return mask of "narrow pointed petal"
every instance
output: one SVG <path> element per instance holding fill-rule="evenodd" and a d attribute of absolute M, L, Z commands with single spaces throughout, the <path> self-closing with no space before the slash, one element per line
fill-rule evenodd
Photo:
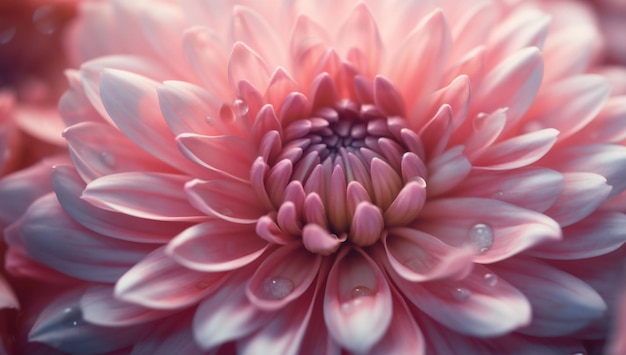
<path fill-rule="evenodd" d="M 469 198 L 449 198 L 434 200 L 425 205 L 420 214 L 420 220 L 415 228 L 432 235 L 453 246 L 473 245 L 479 253 L 473 260 L 478 263 L 491 263 L 505 259 L 546 240 L 556 240 L 561 238 L 561 228 L 554 220 L 542 214 L 493 199 Z"/>
<path fill-rule="evenodd" d="M 239 268 L 255 260 L 266 250 L 268 243 L 255 234 L 255 226 L 238 224 L 220 220 L 214 220 L 194 225 L 175 237 L 166 247 L 166 253 L 183 266 L 199 271 L 210 272 L 226 271 Z"/>
<path fill-rule="evenodd" d="M 440 323 L 460 333 L 480 337 L 490 337 L 503 335 L 522 326 L 527 325 L 531 320 L 531 305 L 522 292 L 487 268 L 476 264 L 471 273 L 463 280 L 438 281 L 430 283 L 412 283 L 391 273 L 392 278 L 410 301 L 421 310 Z"/>
<path fill-rule="evenodd" d="M 249 200 L 249 196 L 254 196 L 255 193 L 249 184 L 236 180 L 223 179 L 219 180 L 204 181 L 200 180 L 192 180 L 185 185 L 185 191 L 191 204 L 199 210 L 205 213 L 230 222 L 237 223 L 249 224 L 253 223 L 264 214 L 264 208 Z"/>
<path fill-rule="evenodd" d="M 217 33 L 206 27 L 193 27 L 185 31 L 182 39 L 184 51 L 188 61 L 196 75 L 209 90 L 212 93 L 218 97 L 223 98 L 227 98 L 228 78 L 225 71 L 228 61 L 228 52 Z"/>
<path fill-rule="evenodd" d="M 453 147 L 445 152 L 441 155 L 435 158 L 428 163 L 429 178 L 428 179 L 428 192 L 429 196 L 435 196 L 440 195 L 452 189 L 465 179 L 472 169 L 472 165 L 463 153 L 463 147 Z"/>
<path fill-rule="evenodd" d="M 328 276 L 324 299 L 324 318 L 328 329 L 331 335 L 342 347 L 354 352 L 365 352 L 370 350 L 385 334 L 392 320 L 392 298 L 388 283 L 382 272 L 373 260 L 359 249 L 343 249 L 338 256 Z"/>
<path fill-rule="evenodd" d="M 427 158 L 437 157 L 444 151 L 448 144 L 453 129 L 452 122 L 452 114 L 451 107 L 444 103 L 434 115 L 431 120 L 426 123 L 420 131 L 419 135 L 426 149 Z"/>
<path fill-rule="evenodd" d="M 262 58 L 272 67 L 286 62 L 286 58 L 285 47 L 272 27 L 260 15 L 250 8 L 240 5 L 236 5 L 233 10 L 231 26 L 231 30 L 233 34 L 233 41 L 239 41 L 246 44 Z M 258 87 L 259 90 L 264 90 L 264 87 Z"/>
<path fill-rule="evenodd" d="M 257 91 L 261 92 L 265 91 L 269 82 L 270 74 L 268 67 L 265 61 L 248 46 L 241 42 L 236 42 L 234 45 L 228 61 L 228 78 L 232 90 L 239 93 L 239 82 L 244 80 L 250 83 Z"/>
<path fill-rule="evenodd" d="M 233 136 L 206 136 L 188 133 L 177 136 L 176 140 L 181 150 L 186 157 L 197 164 L 210 170 L 246 181 L 249 179 L 251 166 L 255 158 L 254 150 L 249 140 Z M 237 146 L 237 150 L 232 148 Z"/>
<path fill-rule="evenodd" d="M 114 297 L 114 288 L 111 286 L 94 285 L 87 289 L 80 299 L 80 307 L 84 320 L 92 324 L 96 325 L 112 327 L 120 327 L 143 324 L 168 316 L 170 312 L 152 309 L 121 301 Z"/>
<path fill-rule="evenodd" d="M 553 205 L 545 211 L 546 215 L 551 217 L 563 227 L 576 223 L 595 211 L 607 198 L 611 191 L 611 186 L 608 185 L 606 180 L 602 175 L 587 173 L 563 173 L 563 179 L 564 185 L 558 197 Z"/>
<path fill-rule="evenodd" d="M 130 215 L 99 208 L 82 199 L 81 195 L 86 186 L 73 168 L 63 165 L 58 165 L 53 168 L 52 181 L 57 198 L 64 210 L 78 223 L 90 230 L 112 238 L 141 243 L 163 243 L 168 241 L 187 227 L 189 223 L 138 218 Z"/>
<path fill-rule="evenodd" d="M 480 170 L 470 174 L 456 191 L 458 196 L 493 198 L 525 208 L 539 212 L 544 212 L 556 202 L 560 195 L 564 186 L 563 175 L 556 171 L 548 169 L 531 167 L 518 169 L 510 171 L 488 171 Z"/>
<path fill-rule="evenodd" d="M 202 213 L 194 208 L 187 200 L 184 193 L 184 186 L 188 178 L 182 175 L 142 172 L 129 172 L 104 176 L 89 183 L 83 192 L 82 198 L 95 206 L 108 210 L 122 213 L 141 218 L 174 221 L 197 221 L 206 218 Z"/>
<path fill-rule="evenodd" d="M 564 148 L 546 157 L 544 164 L 556 170 L 564 172 L 588 172 L 598 174 L 604 176 L 609 184 L 612 188 L 609 198 L 617 195 L 626 189 L 626 156 L 626 147 L 618 145 L 606 144 L 597 144 L 595 145 L 581 145 Z"/>
<path fill-rule="evenodd" d="M 66 139 L 73 164 L 83 180 L 89 182 L 102 176 L 131 171 L 147 171 L 170 170 L 167 165 L 141 150 L 124 136 L 117 129 L 106 124 L 91 122 L 82 122 L 67 128 L 63 133 L 63 137 Z"/>
<path fill-rule="evenodd" d="M 257 307 L 263 310 L 275 310 L 280 309 L 301 296 L 308 289 L 320 268 L 321 256 L 305 251 L 299 243 L 293 243 L 282 247 L 271 253 L 257 269 L 250 279 L 246 289 L 246 293 L 250 301 Z"/>
<path fill-rule="evenodd" d="M 195 340 L 201 348 L 206 349 L 214 348 L 227 342 L 243 338 L 266 324 L 274 315 L 270 312 L 265 312 L 259 309 L 247 299 L 245 289 L 250 269 L 243 269 L 238 272 L 217 290 L 214 294 L 202 301 L 194 315 L 193 322 L 193 332 Z"/>
<path fill-rule="evenodd" d="M 497 273 L 514 285 L 525 294 L 532 306 L 533 317 L 528 327 L 518 330 L 525 334 L 546 337 L 564 336 L 584 327 L 594 319 L 602 316 L 606 309 L 606 305 L 602 297 L 587 284 L 581 280 L 569 274 L 541 262 L 529 258 L 525 259 L 512 259 L 498 265 Z"/>
<path fill-rule="evenodd" d="M 528 251 L 532 255 L 549 259 L 581 259 L 604 255 L 617 249 L 626 242 L 626 236 L 623 231 L 626 230 L 626 217 L 623 213 L 603 211 L 596 212 L 588 217 L 570 226 L 563 228 L 563 241 L 543 243 Z"/>
<path fill-rule="evenodd" d="M 492 112 L 499 108 L 508 107 L 509 127 L 519 120 L 534 100 L 540 85 L 543 73 L 543 68 L 541 52 L 536 47 L 529 47 L 518 51 L 503 61 L 488 73 L 472 101 L 482 104 L 477 108 L 479 112 Z M 498 96 L 498 100 L 490 99 Z"/>
<path fill-rule="evenodd" d="M 388 208 L 384 213 L 385 226 L 405 225 L 411 222 L 417 217 L 423 206 L 426 200 L 426 182 L 421 178 L 416 178 L 416 181 L 411 181 L 405 185 Z"/>
<path fill-rule="evenodd" d="M 507 170 L 514 169 L 526 166 L 535 162 L 542 158 L 553 146 L 556 142 L 560 131 L 550 128 L 537 131 L 514 137 L 495 144 L 488 148 L 481 154 L 477 158 L 473 159 L 473 165 L 481 168 L 499 170 Z"/>
<path fill-rule="evenodd" d="M 420 327 L 411 313 L 406 303 L 398 291 L 392 287 L 393 309 L 393 316 L 389 327 L 386 333 L 380 340 L 371 350 L 371 354 L 417 354 L 421 355 L 426 353 L 426 342 Z"/>
<path fill-rule="evenodd" d="M 458 278 L 466 276 L 471 269 L 474 252 L 469 248 L 455 248 L 444 243 L 437 238 L 430 235 L 411 228 L 393 228 L 383 239 L 386 255 L 390 264 L 399 276 L 411 282 L 420 282 L 446 278 Z"/>
<path fill-rule="evenodd" d="M 116 125 L 128 138 L 145 151 L 173 167 L 179 168 L 193 175 L 200 174 L 199 168 L 190 162 L 183 160 L 176 146 L 173 134 L 165 122 L 161 113 L 157 92 L 158 84 L 154 81 L 136 74 L 119 70 L 106 69 L 103 73 L 100 80 L 100 88 L 103 104 L 111 118 Z"/>
<path fill-rule="evenodd" d="M 154 246 L 149 244 L 132 243 L 103 236 L 86 229 L 71 219 L 64 211 L 53 194 L 48 194 L 35 202 L 29 209 L 19 223 L 19 228 L 26 250 L 31 258 L 58 271 L 76 278 L 96 282 L 114 282 L 138 261 L 142 259 Z"/>
<path fill-rule="evenodd" d="M 19 302 L 14 292 L 9 284 L 4 277 L 0 277 L 0 309 L 13 308 L 19 308 Z"/>
<path fill-rule="evenodd" d="M 371 76 L 379 68 L 379 64 L 384 53 L 383 46 L 377 27 L 376 22 L 365 3 L 359 3 L 354 9 L 350 16 L 339 31 L 339 37 L 337 41 L 337 46 L 343 55 L 347 56 L 351 62 L 360 72 Z"/>
<path fill-rule="evenodd" d="M 224 281 L 226 274 L 222 273 L 204 273 L 188 269 L 180 265 L 165 254 L 165 246 L 153 251 L 117 280 L 115 287 L 115 298 L 149 308 L 165 310 L 182 309 L 198 302 L 217 289 Z"/>
<path fill-rule="evenodd" d="M 90 324 L 83 319 L 79 304 L 82 289 L 68 291 L 55 298 L 41 311 L 28 335 L 28 341 L 44 343 L 63 352 L 78 353 L 91 353 L 95 349 L 103 353 L 112 352 L 130 346 L 142 332 L 141 328 L 125 327 L 102 327 Z"/>

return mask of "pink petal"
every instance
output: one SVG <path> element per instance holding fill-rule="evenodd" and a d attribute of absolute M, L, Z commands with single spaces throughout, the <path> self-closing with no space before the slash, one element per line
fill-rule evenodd
<path fill-rule="evenodd" d="M 201 166 L 213 171 L 246 181 L 249 180 L 251 167 L 253 162 L 256 157 L 254 148 L 249 140 L 234 136 L 206 136 L 189 133 L 178 135 L 176 139 L 183 154 L 190 160 Z"/>
<path fill-rule="evenodd" d="M 311 351 L 311 348 L 305 348 L 301 345 L 304 341 L 304 336 L 309 324 L 316 299 L 320 298 L 321 288 L 324 280 L 320 277 L 317 280 L 315 287 L 311 287 L 300 297 L 292 303 L 287 305 L 277 313 L 272 314 L 269 322 L 259 329 L 259 331 L 241 341 L 238 350 L 242 354 L 255 354 L 259 353 L 276 354 L 291 354 L 295 355 L 305 352 Z M 321 335 L 320 340 L 324 340 Z"/>
<path fill-rule="evenodd" d="M 21 129 L 28 134 L 46 142 L 59 146 L 63 146 L 64 142 L 60 134 L 65 127 L 64 122 L 58 112 L 56 106 L 19 104 L 13 113 L 13 119 Z"/>
<path fill-rule="evenodd" d="M 447 62 L 452 40 L 446 19 L 441 9 L 437 9 L 424 17 L 403 42 L 396 51 L 391 53 L 391 59 L 384 73 L 395 85 L 399 92 L 406 93 L 426 93 L 431 92 L 439 85 L 443 69 Z M 422 104 L 419 100 L 415 100 L 408 111 L 411 117 Z"/>
<path fill-rule="evenodd" d="M 250 224 L 255 223 L 265 212 L 265 208 L 261 206 L 257 203 L 256 199 L 250 200 L 250 196 L 256 196 L 249 183 L 245 183 L 238 180 L 223 179 L 210 181 L 192 180 L 186 184 L 185 190 L 191 204 L 208 215 L 211 215 L 221 219 L 235 223 Z"/>
<path fill-rule="evenodd" d="M 421 178 L 416 178 L 416 179 L 405 184 L 389 207 L 384 213 L 384 221 L 386 226 L 405 225 L 414 220 L 418 215 L 426 200 L 426 182 Z"/>
<path fill-rule="evenodd" d="M 279 108 L 285 99 L 290 93 L 298 91 L 298 84 L 284 68 L 278 67 L 274 72 L 270 78 L 270 81 L 267 89 L 264 95 L 266 102 L 275 108 Z"/>
<path fill-rule="evenodd" d="M 236 42 L 233 46 L 228 62 L 228 79 L 232 90 L 238 93 L 239 82 L 244 80 L 250 83 L 254 88 L 260 92 L 264 92 L 269 84 L 270 72 L 267 63 L 261 57 L 245 44 L 241 42 Z"/>
<path fill-rule="evenodd" d="M 493 199 L 469 198 L 450 198 L 429 201 L 425 206 L 420 214 L 420 219 L 415 228 L 439 238 L 446 243 L 453 246 L 473 245 L 480 254 L 475 257 L 474 261 L 478 263 L 491 263 L 505 259 L 541 242 L 548 240 L 556 240 L 561 238 L 561 230 L 559 225 L 552 219 L 542 214 Z"/>
<path fill-rule="evenodd" d="M 274 67 L 280 64 L 285 63 L 287 56 L 285 52 L 285 47 L 276 33 L 260 14 L 256 13 L 253 9 L 239 5 L 235 5 L 233 9 L 233 13 L 231 21 L 231 28 L 233 41 L 238 41 L 247 45 L 269 64 L 270 67 Z M 256 87 L 260 90 L 264 90 L 264 87 Z"/>
<path fill-rule="evenodd" d="M 4 227 L 17 220 L 36 199 L 52 191 L 51 176 L 52 171 L 51 167 L 56 164 L 66 164 L 71 163 L 67 156 L 56 156 L 44 159 L 38 163 L 26 168 L 5 176 L 0 181 L 0 224 Z"/>
<path fill-rule="evenodd" d="M 316 224 L 311 223 L 305 226 L 302 233 L 302 241 L 305 248 L 313 253 L 315 253 L 327 256 L 335 252 L 341 246 L 342 242 L 336 235 L 330 233 L 324 228 Z"/>
<path fill-rule="evenodd" d="M 450 106 L 444 103 L 430 121 L 427 122 L 419 132 L 420 137 L 426 149 L 426 157 L 431 159 L 434 157 L 440 156 L 448 144 L 453 129 L 452 122 L 452 112 Z"/>
<path fill-rule="evenodd" d="M 166 123 L 175 136 L 185 133 L 192 133 L 210 135 L 217 135 L 224 134 L 226 128 L 219 120 L 219 112 L 222 102 L 203 88 L 187 82 L 179 81 L 167 81 L 157 88 L 158 98 L 161 112 Z"/>
<path fill-rule="evenodd" d="M 466 134 L 464 130 L 458 130 L 455 138 L 461 140 L 465 146 L 466 151 L 470 159 L 473 160 L 478 157 L 486 150 L 490 148 L 495 141 L 499 138 L 505 127 L 507 122 L 507 108 L 501 108 L 489 114 L 480 113 L 472 120 L 472 134 L 468 137 L 465 138 Z"/>
<path fill-rule="evenodd" d="M 474 108 L 479 112 L 492 112 L 499 108 L 508 107 L 507 115 L 509 118 L 508 127 L 510 127 L 521 118 L 533 101 L 539 89 L 543 72 L 543 68 L 541 52 L 535 46 L 519 50 L 500 63 L 488 73 L 472 99 L 473 103 L 480 103 L 479 107 Z M 493 100 L 492 97 L 498 97 L 498 100 Z"/>
<path fill-rule="evenodd" d="M 386 333 L 376 345 L 371 350 L 372 354 L 426 354 L 426 342 L 419 326 L 402 297 L 395 288 L 391 288 L 393 303 L 393 316 L 389 327 Z"/>
<path fill-rule="evenodd" d="M 82 178 L 88 182 L 103 176 L 122 172 L 133 171 L 171 171 L 172 169 L 153 157 L 141 150 L 116 129 L 110 125 L 92 122 L 83 122 L 69 127 L 63 133 L 63 137 L 67 140 L 70 155 L 76 169 Z"/>
<path fill-rule="evenodd" d="M 611 186 L 607 185 L 606 179 L 600 175 L 588 173 L 563 173 L 564 185 L 559 196 L 553 205 L 545 211 L 546 215 L 552 218 L 563 227 L 576 223 L 595 211 L 607 198 L 611 190 Z"/>
<path fill-rule="evenodd" d="M 350 228 L 350 240 L 360 246 L 370 246 L 377 242 L 383 232 L 385 225 L 380 207 L 365 201 L 359 203 L 356 207 Z"/>
<path fill-rule="evenodd" d="M 581 259 L 604 255 L 617 249 L 626 242 L 626 235 L 623 234 L 626 229 L 626 215 L 616 212 L 597 212 L 582 220 L 570 226 L 563 228 L 563 240 L 558 242 L 549 242 L 543 243 L 530 250 L 529 253 L 539 257 L 551 259 Z"/>
<path fill-rule="evenodd" d="M 559 131 L 551 128 L 547 128 L 508 139 L 492 145 L 471 162 L 476 166 L 480 168 L 498 170 L 505 170 L 514 169 L 526 166 L 535 162 L 542 158 L 553 146 L 556 142 Z"/>
<path fill-rule="evenodd" d="M 521 333 L 545 337 L 562 336 L 583 328 L 594 319 L 602 316 L 606 309 L 605 301 L 587 284 L 576 277 L 545 264 L 528 258 L 529 259 L 511 259 L 499 265 L 496 272 L 523 292 L 531 303 L 533 316 L 528 327 L 520 329 Z"/>
<path fill-rule="evenodd" d="M 58 110 L 63 120 L 68 127 L 77 123 L 84 122 L 104 122 L 103 119 L 90 102 L 85 93 L 81 80 L 81 75 L 79 70 L 70 69 L 66 69 L 65 74 L 69 86 L 59 100 L 58 106 Z"/>
<path fill-rule="evenodd" d="M 466 278 L 456 281 L 441 281 L 429 283 L 418 283 L 410 282 L 398 276 L 392 271 L 391 276 L 405 296 L 426 314 L 455 331 L 468 335 L 479 337 L 491 337 L 505 334 L 531 322 L 531 310 L 529 302 L 520 291 L 487 268 L 480 265 L 475 265 L 474 269 Z"/>
<path fill-rule="evenodd" d="M 164 310 L 181 309 L 194 304 L 213 292 L 222 284 L 227 275 L 223 273 L 206 273 L 190 270 L 178 264 L 165 253 L 165 246 L 153 251 L 117 280 L 115 287 L 115 297 L 123 301 L 132 303 L 148 308 Z"/>
<path fill-rule="evenodd" d="M 584 132 L 593 132 L 590 134 L 581 134 L 580 140 L 588 140 L 592 143 L 618 143 L 626 140 L 626 129 L 622 126 L 622 122 L 626 119 L 626 95 L 610 97 L 596 118 L 585 128 Z"/>
<path fill-rule="evenodd" d="M 120 327 L 143 324 L 165 317 L 170 314 L 168 311 L 156 310 L 117 300 L 114 296 L 114 290 L 112 286 L 107 286 L 95 285 L 87 289 L 80 299 L 80 305 L 83 319 L 91 324 L 110 327 Z"/>
<path fill-rule="evenodd" d="M 102 177 L 89 183 L 83 192 L 82 198 L 97 207 L 141 218 L 169 221 L 198 221 L 207 218 L 201 212 L 197 210 L 187 201 L 184 191 L 185 184 L 189 178 L 181 175 L 145 172 L 127 172 Z"/>
<path fill-rule="evenodd" d="M 551 16 L 538 9 L 529 7 L 524 9 L 523 7 L 513 13 L 497 25 L 497 30 L 492 32 L 489 45 L 490 52 L 489 55 L 490 63 L 497 63 L 519 50 L 528 47 L 536 47 L 541 49 L 546 38 L 551 21 Z"/>
<path fill-rule="evenodd" d="M 564 148 L 549 155 L 543 162 L 543 164 L 561 172 L 589 172 L 601 175 L 605 177 L 608 183 L 612 188 L 609 198 L 617 195 L 626 189 L 626 151 L 626 147 L 609 144 L 598 144 L 594 145 L 580 145 Z"/>
<path fill-rule="evenodd" d="M 20 308 L 18 300 L 14 292 L 9 284 L 3 276 L 0 276 L 0 309 L 13 308 Z"/>
<path fill-rule="evenodd" d="M 370 76 L 378 70 L 380 61 L 383 53 L 384 53 L 383 46 L 377 27 L 376 22 L 368 8 L 363 2 L 356 5 L 338 33 L 337 47 L 341 52 L 361 73 Z"/>
<path fill-rule="evenodd" d="M 447 86 L 434 92 L 431 99 L 432 100 L 430 114 L 426 115 L 426 117 L 432 117 L 440 110 L 444 104 L 450 107 L 452 116 L 451 121 L 452 130 L 454 130 L 462 124 L 466 118 L 470 106 L 471 90 L 470 80 L 467 75 L 459 75 Z"/>
<path fill-rule="evenodd" d="M 392 298 L 388 283 L 382 272 L 372 259 L 359 249 L 351 249 L 345 248 L 340 251 L 328 276 L 324 299 L 324 317 L 329 333 L 341 346 L 352 352 L 365 352 L 370 350 L 386 333 L 392 319 Z"/>
<path fill-rule="evenodd" d="M 225 99 L 229 97 L 227 72 L 224 70 L 227 66 L 228 60 L 228 50 L 225 45 L 221 42 L 220 37 L 217 33 L 206 27 L 193 27 L 186 30 L 182 38 L 184 51 L 188 61 L 195 73 L 196 77 L 200 79 L 209 92 L 219 98 Z"/>
<path fill-rule="evenodd" d="M 463 181 L 470 172 L 472 168 L 471 164 L 463 153 L 463 147 L 458 146 L 449 149 L 439 156 L 431 160 L 428 164 L 429 177 L 428 178 L 428 196 L 434 196 L 440 195 L 450 190 Z"/>
<path fill-rule="evenodd" d="M 138 244 L 115 239 L 103 236 L 86 229 L 72 220 L 64 211 L 53 194 L 49 194 L 34 202 L 19 223 L 21 236 L 25 247 L 31 258 L 58 271 L 80 279 L 98 282 L 114 282 L 131 267 L 148 253 L 155 246 L 148 244 Z"/>
<path fill-rule="evenodd" d="M 113 122 L 104 103 L 104 99 L 101 95 L 103 91 L 101 86 L 105 70 L 117 69 L 127 71 L 157 80 L 167 78 L 168 74 L 166 69 L 155 63 L 146 59 L 128 55 L 115 55 L 111 56 L 105 56 L 82 63 L 80 72 L 83 85 L 83 89 L 86 96 L 98 113 L 109 122 Z"/>
<path fill-rule="evenodd" d="M 213 294 L 205 299 L 199 306 L 194 315 L 193 322 L 193 332 L 195 340 L 202 349 L 211 349 L 225 343 L 243 338 L 263 326 L 273 317 L 274 313 L 262 311 L 249 301 L 245 293 L 246 282 L 253 270 L 246 268 L 237 272 Z"/>
<path fill-rule="evenodd" d="M 74 220 L 88 229 L 106 236 L 117 239 L 141 243 L 163 243 L 169 241 L 172 237 L 188 227 L 189 223 L 157 220 L 151 220 L 139 218 L 128 215 L 99 208 L 87 202 L 80 197 L 85 188 L 85 184 L 70 166 L 56 165 L 53 170 L 52 180 L 55 192 L 62 207 Z"/>
<path fill-rule="evenodd" d="M 594 51 L 590 49 L 595 47 L 601 40 L 597 28 L 595 24 L 591 26 L 568 26 L 567 30 L 557 31 L 551 32 L 546 41 L 544 48 L 544 63 L 545 69 L 544 82 L 553 82 L 571 75 L 582 73 L 587 69 L 594 56 Z"/>
<path fill-rule="evenodd" d="M 321 256 L 304 250 L 298 242 L 280 247 L 271 253 L 257 269 L 251 277 L 246 289 L 246 293 L 250 301 L 257 307 L 263 310 L 276 310 L 284 307 L 304 294 L 313 281 L 320 267 Z"/>
<path fill-rule="evenodd" d="M 561 194 L 564 184 L 562 175 L 556 171 L 542 168 L 530 167 L 512 170 L 496 171 L 477 170 L 471 173 L 455 191 L 455 196 L 493 198 L 525 208 L 539 212 L 543 212 L 555 203 Z"/>
<path fill-rule="evenodd" d="M 180 153 L 176 147 L 173 134 L 165 122 L 161 113 L 156 90 L 158 86 L 156 82 L 136 74 L 119 70 L 107 69 L 102 74 L 100 80 L 100 88 L 103 104 L 111 118 L 122 132 L 132 141 L 148 153 L 172 166 L 196 176 L 201 175 L 201 170 L 197 166 L 181 157 Z"/>
<path fill-rule="evenodd" d="M 79 304 L 82 290 L 77 289 L 66 292 L 55 298 L 41 311 L 28 335 L 28 341 L 44 343 L 63 352 L 76 353 L 89 353 L 96 349 L 104 353 L 110 352 L 130 346 L 141 333 L 141 328 L 125 327 L 101 327 L 85 322 Z"/>
<path fill-rule="evenodd" d="M 419 282 L 452 277 L 458 278 L 466 276 L 471 269 L 474 252 L 469 248 L 458 249 L 450 246 L 435 237 L 411 228 L 398 227 L 390 229 L 382 239 L 388 261 L 391 266 L 400 277 L 412 282 Z"/>
<path fill-rule="evenodd" d="M 484 44 L 486 39 L 492 32 L 497 22 L 497 8 L 487 3 L 481 2 L 477 2 L 469 7 L 454 24 L 452 30 L 454 41 L 452 58 L 458 60 L 464 55 L 473 49 Z"/>
<path fill-rule="evenodd" d="M 257 259 L 266 250 L 268 243 L 255 234 L 255 227 L 251 225 L 236 224 L 220 220 L 212 220 L 204 223 L 197 224 L 187 229 L 175 237 L 167 246 L 166 253 L 183 266 L 199 271 L 212 272 L 225 271 L 239 268 Z"/>
<path fill-rule="evenodd" d="M 597 75 L 579 75 L 558 82 L 542 90 L 524 119 L 528 128 L 533 130 L 538 128 L 551 127 L 559 130 L 559 142 L 564 140 L 582 129 L 594 119 L 604 105 L 609 96 L 611 87 L 608 81 L 604 77 Z M 571 103 L 563 106 L 562 102 Z"/>

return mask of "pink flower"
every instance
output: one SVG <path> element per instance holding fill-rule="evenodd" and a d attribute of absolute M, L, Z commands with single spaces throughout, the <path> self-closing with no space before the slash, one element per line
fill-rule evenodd
<path fill-rule="evenodd" d="M 217 349 L 247 353 L 435 353 L 573 353 L 593 350 L 591 344 L 606 338 L 612 285 L 618 277 L 609 271 L 623 259 L 626 164 L 624 96 L 611 95 L 611 85 L 604 76 L 588 73 L 596 56 L 590 49 L 599 39 L 594 22 L 554 23 L 539 6 L 529 2 L 383 1 L 297 1 L 269 3 L 216 1 L 121 1 L 84 3 L 72 36 L 80 68 L 67 73 L 71 85 L 58 104 L 65 123 L 69 158 L 57 157 L 0 181 L 0 197 L 11 196 L 18 205 L 2 205 L 0 217 L 12 224 L 6 229 L 7 270 L 44 290 L 28 298 L 17 341 L 42 343 L 66 352 L 199 353 Z"/>

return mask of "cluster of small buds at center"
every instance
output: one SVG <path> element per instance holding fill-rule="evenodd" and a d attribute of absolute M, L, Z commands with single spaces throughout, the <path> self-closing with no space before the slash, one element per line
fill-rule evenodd
<path fill-rule="evenodd" d="M 293 121 L 285 126 L 281 135 L 266 133 L 261 146 L 273 146 L 279 140 L 281 151 L 267 160 L 259 157 L 252 168 L 252 181 L 263 179 L 263 191 L 258 192 L 272 204 L 274 210 L 257 221 L 257 234 L 273 243 L 285 244 L 301 238 L 304 245 L 309 251 L 324 255 L 331 255 L 346 241 L 359 246 L 368 246 L 377 243 L 386 227 L 408 224 L 416 218 L 426 199 L 426 169 L 422 159 L 423 153 L 420 137 L 408 128 L 404 117 L 386 116 L 374 105 L 360 103 L 344 98 L 333 105 L 316 108 L 309 117 Z"/>

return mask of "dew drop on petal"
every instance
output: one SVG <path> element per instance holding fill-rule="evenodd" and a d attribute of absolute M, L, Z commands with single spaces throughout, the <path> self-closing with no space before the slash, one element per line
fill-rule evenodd
<path fill-rule="evenodd" d="M 81 310 L 77 308 L 68 307 L 63 310 L 63 323 L 66 325 L 70 327 L 76 327 L 84 323 Z"/>
<path fill-rule="evenodd" d="M 357 286 L 353 288 L 351 292 L 351 296 L 354 298 L 369 296 L 373 294 L 372 290 L 367 287 L 363 286 Z"/>
<path fill-rule="evenodd" d="M 484 280 L 487 286 L 488 286 L 492 287 L 496 285 L 498 281 L 498 279 L 496 275 L 491 273 L 486 273 L 484 276 Z"/>
<path fill-rule="evenodd" d="M 267 296 L 273 299 L 282 299 L 288 296 L 294 289 L 294 285 L 292 281 L 288 279 L 279 277 L 274 277 L 266 280 L 263 284 L 263 290 Z"/>
<path fill-rule="evenodd" d="M 240 99 L 235 99 L 232 103 L 232 108 L 234 113 L 239 117 L 245 116 L 248 112 L 249 111 L 249 107 L 247 103 L 244 100 Z"/>
<path fill-rule="evenodd" d="M 8 44 L 14 37 L 16 33 L 16 28 L 13 26 L 9 26 L 5 27 L 0 21 L 0 45 Z"/>
<path fill-rule="evenodd" d="M 452 289 L 452 295 L 454 299 L 460 302 L 462 302 L 466 301 L 471 297 L 472 293 L 471 291 L 466 288 L 460 287 Z"/>
<path fill-rule="evenodd" d="M 212 126 L 214 123 L 213 118 L 209 116 L 208 115 L 205 119 L 205 123 L 210 126 Z"/>
<path fill-rule="evenodd" d="M 484 253 L 486 251 L 492 246 L 494 241 L 494 237 L 492 228 L 485 224 L 480 223 L 474 225 L 470 230 L 470 243 L 477 247 L 477 248 L 480 253 Z"/>
<path fill-rule="evenodd" d="M 502 200 L 504 197 L 504 192 L 500 191 L 499 191 L 492 193 L 492 198 L 495 199 Z"/>
<path fill-rule="evenodd" d="M 33 14 L 32 19 L 35 26 L 39 32 L 45 35 L 50 35 L 57 31 L 60 24 L 60 22 L 55 13 L 54 7 L 50 5 L 45 5 L 36 9 Z"/>
<path fill-rule="evenodd" d="M 104 151 L 100 153 L 100 159 L 102 163 L 103 163 L 110 168 L 112 168 L 114 167 L 116 163 L 116 159 L 115 158 L 110 152 Z"/>

